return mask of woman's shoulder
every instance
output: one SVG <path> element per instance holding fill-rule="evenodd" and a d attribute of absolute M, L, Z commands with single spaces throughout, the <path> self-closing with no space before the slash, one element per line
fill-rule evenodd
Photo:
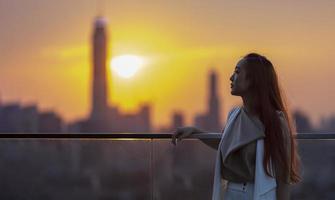
<path fill-rule="evenodd" d="M 228 118 L 229 119 L 233 113 L 242 108 L 240 107 L 242 106 L 234 106 L 228 113 L 227 119 Z"/>

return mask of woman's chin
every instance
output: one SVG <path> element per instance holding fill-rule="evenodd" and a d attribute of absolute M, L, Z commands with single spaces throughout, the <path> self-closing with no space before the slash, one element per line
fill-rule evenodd
<path fill-rule="evenodd" d="M 232 94 L 230 95 L 236 96 L 240 96 L 233 90 L 232 89 L 230 93 Z"/>

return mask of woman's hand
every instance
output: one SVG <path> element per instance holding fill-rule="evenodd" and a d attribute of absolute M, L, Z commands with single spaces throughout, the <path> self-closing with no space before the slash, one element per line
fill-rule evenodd
<path fill-rule="evenodd" d="M 201 133 L 202 132 L 198 129 L 194 127 L 189 126 L 187 127 L 183 127 L 177 128 L 175 132 L 173 133 L 172 138 L 172 142 L 175 146 L 179 140 L 180 141 L 184 138 L 188 137 L 193 134 L 197 133 Z"/>

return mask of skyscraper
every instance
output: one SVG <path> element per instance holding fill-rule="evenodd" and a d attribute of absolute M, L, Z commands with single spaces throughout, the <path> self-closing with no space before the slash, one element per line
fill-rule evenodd
<path fill-rule="evenodd" d="M 175 112 L 173 113 L 172 122 L 172 130 L 175 130 L 180 127 L 184 126 L 184 117 L 182 113 L 180 112 Z"/>
<path fill-rule="evenodd" d="M 150 119 L 150 105 L 143 106 L 140 112 L 126 115 L 122 114 L 116 106 L 108 105 L 108 87 L 107 74 L 108 70 L 106 62 L 108 53 L 107 50 L 107 24 L 105 18 L 101 17 L 97 17 L 95 20 L 92 41 L 92 96 L 91 94 L 92 102 L 90 115 L 88 119 L 78 121 L 77 123 L 71 124 L 70 129 L 74 131 L 87 132 L 149 132 L 151 124 Z"/>
<path fill-rule="evenodd" d="M 93 42 L 92 57 L 93 64 L 92 95 L 91 120 L 98 122 L 103 122 L 106 118 L 108 110 L 107 99 L 108 95 L 107 94 L 107 78 L 106 74 L 107 44 L 106 21 L 103 17 L 97 17 L 94 22 L 94 26 L 92 42 Z"/>
<path fill-rule="evenodd" d="M 208 105 L 206 113 L 196 115 L 194 119 L 194 125 L 198 127 L 206 130 L 212 132 L 216 132 L 221 131 L 222 127 L 220 123 L 220 105 L 219 98 L 217 92 L 217 81 L 218 83 L 216 71 L 212 70 L 209 75 L 208 99 Z"/>
<path fill-rule="evenodd" d="M 215 71 L 213 69 L 210 74 L 209 86 L 209 90 L 208 109 L 208 127 L 212 129 L 214 131 L 220 130 L 221 125 L 220 124 L 220 113 L 219 115 L 220 109 L 219 100 L 217 92 L 217 75 Z"/>

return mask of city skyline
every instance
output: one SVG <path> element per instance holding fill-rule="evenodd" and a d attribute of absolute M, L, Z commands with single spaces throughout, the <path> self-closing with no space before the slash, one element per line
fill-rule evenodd
<path fill-rule="evenodd" d="M 240 103 L 240 99 L 230 95 L 229 77 L 239 58 L 251 51 L 263 53 L 274 63 L 292 109 L 299 108 L 311 116 L 313 124 L 317 124 L 322 116 L 329 116 L 335 112 L 335 108 L 331 103 L 335 98 L 333 88 L 331 87 L 333 70 L 330 64 L 335 51 L 330 44 L 334 43 L 333 14 L 330 9 L 334 2 L 324 0 L 317 3 L 308 2 L 301 5 L 296 2 L 287 2 L 279 4 L 273 1 L 257 1 L 253 4 L 244 5 L 241 1 L 231 1 L 203 3 L 177 2 L 166 3 L 162 1 L 145 4 L 131 1 L 106 3 L 104 11 L 108 20 L 110 42 L 109 46 L 110 56 L 133 54 L 147 58 L 150 62 L 131 79 L 125 79 L 111 74 L 113 81 L 109 92 L 115 94 L 112 99 L 108 99 L 109 103 L 120 107 L 122 111 L 134 113 L 141 102 L 150 102 L 153 106 L 153 122 L 156 127 L 159 123 L 168 124 L 172 110 L 183 110 L 186 123 L 191 123 L 194 115 L 205 111 L 206 99 L 206 74 L 209 68 L 214 66 L 221 80 L 219 87 L 220 98 L 225 101 L 220 111 L 224 115 L 233 106 Z M 1 44 L 0 92 L 3 102 L 19 101 L 24 103 L 35 102 L 43 109 L 53 109 L 62 115 L 67 122 L 76 120 L 90 113 L 90 76 L 89 41 L 91 20 L 95 16 L 94 1 L 71 2 L 59 1 L 56 6 L 53 2 L 14 1 L 0 1 L 2 31 L 0 36 Z M 271 23 L 262 17 L 268 12 Z M 64 15 L 56 15 L 62 10 Z M 70 12 L 76 7 L 76 13 Z M 44 74 L 37 79 L 37 74 Z M 177 103 L 170 104 L 177 98 Z M 261 16 L 256 13 L 262 12 Z"/>
<path fill-rule="evenodd" d="M 247 184 L 236 184 L 248 195 L 258 190 L 259 180 L 267 180 L 261 161 L 264 153 L 265 161 L 269 158 L 277 165 L 269 171 L 274 172 L 284 166 L 271 181 L 278 184 L 266 193 L 293 199 L 334 199 L 335 106 L 334 67 L 331 60 L 335 55 L 335 0 L 308 0 L 302 1 L 280 0 L 210 0 L 121 0 L 0 0 L 0 140 L 0 199 L 66 200 L 119 199 L 186 199 L 199 200 L 215 198 L 218 179 L 227 179 L 229 185 L 234 186 L 235 179 L 247 178 Z M 264 86 L 259 91 L 275 89 L 254 105 L 255 89 L 257 82 Z M 237 176 L 231 169 L 229 174 L 224 173 L 230 163 L 234 167 L 238 167 L 237 172 L 248 168 L 248 177 Z M 281 188 L 281 174 L 290 175 L 290 186 Z M 285 113 L 275 112 L 283 106 L 276 105 L 274 109 L 262 109 L 282 102 L 289 107 Z M 259 64 L 267 66 L 272 62 L 278 78 L 273 76 L 273 70 L 263 70 Z M 258 74 L 255 86 L 248 83 L 250 69 L 253 76 Z M 249 53 L 252 58 L 250 63 L 239 62 Z M 250 127 L 257 130 L 257 136 L 252 136 Z M 246 104 L 243 112 L 235 108 Z M 282 91 L 278 93 L 277 81 Z M 281 129 L 273 132 L 272 128 Z"/>
<path fill-rule="evenodd" d="M 43 132 L 47 133 L 54 132 L 65 132 L 69 133 L 84 132 L 109 132 L 113 133 L 132 132 L 161 132 L 163 131 L 170 132 L 179 127 L 184 126 L 184 116 L 182 112 L 174 113 L 170 125 L 165 129 L 161 129 L 164 125 L 160 124 L 160 129 L 151 125 L 151 120 L 152 105 L 148 104 L 143 104 L 138 113 L 130 114 L 122 113 L 117 106 L 112 105 L 108 103 L 108 96 L 109 87 L 108 83 L 107 51 L 108 39 L 107 35 L 108 31 L 107 22 L 103 16 L 99 16 L 94 18 L 93 22 L 91 42 L 91 84 L 90 88 L 91 98 L 90 114 L 72 123 L 66 123 L 58 114 L 53 111 L 45 112 L 40 112 L 37 105 L 24 106 L 17 103 L 0 104 L 0 132 L 21 132 L 30 133 Z M 224 126 L 220 119 L 221 114 L 219 112 L 221 105 L 218 94 L 218 78 L 215 70 L 211 70 L 208 76 L 208 89 L 207 108 L 205 113 L 197 114 L 194 118 L 194 125 L 205 130 L 213 132 L 219 132 Z M 121 70 L 127 69 L 122 64 L 126 64 L 130 60 L 126 60 L 120 64 Z M 128 70 L 123 72 L 130 72 Z"/>

